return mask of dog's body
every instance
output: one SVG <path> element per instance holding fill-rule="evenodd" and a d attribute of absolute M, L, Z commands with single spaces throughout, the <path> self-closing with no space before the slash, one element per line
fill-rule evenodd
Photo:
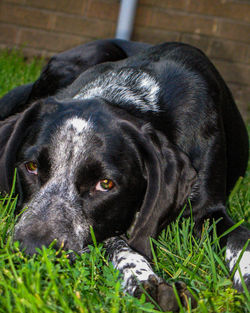
<path fill-rule="evenodd" d="M 148 45 L 116 40 L 107 40 L 92 43 L 55 56 L 49 63 L 38 80 L 33 84 L 18 87 L 0 100 L 0 150 L 0 190 L 9 192 L 15 166 L 17 169 L 17 187 L 21 197 L 22 206 L 29 206 L 15 227 L 15 237 L 29 253 L 34 253 L 36 247 L 47 245 L 56 238 L 60 244 L 64 241 L 65 248 L 80 251 L 91 242 L 89 227 L 91 225 L 99 241 L 124 234 L 133 225 L 128 245 L 146 257 L 151 257 L 149 237 L 156 237 L 165 226 L 175 219 L 189 198 L 198 234 L 205 219 L 221 219 L 217 224 L 218 236 L 234 224 L 226 215 L 225 207 L 226 199 L 238 177 L 244 175 L 248 158 L 248 142 L 246 129 L 229 91 L 220 75 L 202 52 L 190 46 L 178 43 L 168 43 L 152 47 Z M 228 245 L 227 255 L 231 271 L 237 257 L 249 235 L 248 231 L 241 227 L 223 238 L 221 243 Z M 250 265 L 245 264 L 248 252 L 244 253 L 241 263 L 243 274 L 248 285 Z M 183 214 L 189 217 L 190 211 L 187 207 Z M 238 276 L 235 283 L 240 289 L 240 281 Z"/>

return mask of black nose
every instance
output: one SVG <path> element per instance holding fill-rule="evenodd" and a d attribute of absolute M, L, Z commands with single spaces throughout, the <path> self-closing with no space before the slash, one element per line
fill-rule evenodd
<path fill-rule="evenodd" d="M 45 229 L 44 228 L 42 232 L 40 232 L 36 230 L 31 231 L 21 230 L 17 230 L 14 234 L 14 241 L 19 241 L 20 245 L 20 249 L 25 251 L 26 254 L 31 255 L 37 253 L 36 248 L 42 249 L 43 246 L 47 247 L 54 241 L 55 241 L 53 244 L 53 248 L 57 250 L 61 247 L 61 242 L 60 244 L 58 240 L 56 240 L 51 232 L 51 231 Z"/>

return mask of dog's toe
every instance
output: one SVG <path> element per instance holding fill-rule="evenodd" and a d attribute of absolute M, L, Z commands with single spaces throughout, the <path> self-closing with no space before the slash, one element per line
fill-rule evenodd
<path fill-rule="evenodd" d="M 194 308 L 197 306 L 197 303 L 195 299 L 192 294 L 191 294 L 187 288 L 186 284 L 180 281 L 179 281 L 175 283 L 176 288 L 178 292 L 178 294 L 182 303 L 182 305 L 186 307 L 187 309 L 189 302 L 189 298 L 191 301 L 191 307 Z"/>
<path fill-rule="evenodd" d="M 165 282 L 161 282 L 158 287 L 157 298 L 157 302 L 160 306 L 163 311 L 169 311 L 178 312 L 179 310 L 179 308 L 177 300 L 172 287 Z"/>
<path fill-rule="evenodd" d="M 178 312 L 179 310 L 179 306 L 172 286 L 167 283 L 163 280 L 158 280 L 155 276 L 151 275 L 148 280 L 144 282 L 139 286 L 137 288 L 134 294 L 135 297 L 140 297 L 143 292 L 147 294 L 147 300 L 150 300 L 150 298 L 153 298 L 161 308 L 163 311 L 167 311 Z M 186 285 L 182 282 L 176 282 L 175 285 L 180 299 L 183 306 L 187 308 L 188 307 L 189 299 L 191 299 L 191 306 L 193 309 L 197 305 L 195 300 L 191 293 L 187 290 Z"/>

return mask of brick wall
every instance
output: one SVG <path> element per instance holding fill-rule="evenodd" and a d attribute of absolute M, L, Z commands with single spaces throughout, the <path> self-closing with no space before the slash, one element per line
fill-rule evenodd
<path fill-rule="evenodd" d="M 139 0 L 133 36 L 133 40 L 155 43 L 166 41 L 183 41 L 194 45 L 202 49 L 212 60 L 228 83 L 241 110 L 246 117 L 250 104 L 250 0 Z M 111 37 L 115 36 L 116 23 L 120 4 L 119 0 L 0 0 L 0 48 L 17 46 L 22 48 L 27 55 L 41 55 L 50 56 L 55 53 L 94 39 Z"/>

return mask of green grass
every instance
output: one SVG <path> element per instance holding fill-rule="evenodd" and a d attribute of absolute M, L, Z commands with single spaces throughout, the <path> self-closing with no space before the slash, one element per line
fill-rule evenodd
<path fill-rule="evenodd" d="M 26 257 L 19 249 L 18 244 L 11 241 L 11 236 L 16 217 L 14 213 L 16 199 L 12 194 L 9 198 L 0 198 L 0 312 L 85 312 L 156 312 L 153 305 L 145 302 L 145 295 L 138 299 L 122 293 L 120 275 L 107 260 L 101 244 L 90 247 L 90 253 L 78 256 L 75 263 L 71 264 L 64 251 L 59 257 L 52 247 L 38 251 L 37 255 L 33 257 Z M 220 249 L 214 227 L 204 226 L 202 237 L 198 240 L 193 234 L 194 222 L 190 219 L 178 220 L 170 225 L 161 235 L 158 241 L 154 241 L 155 245 L 154 256 L 154 267 L 156 272 L 170 282 L 180 280 L 185 282 L 195 295 L 199 306 L 191 312 L 250 312 L 250 298 L 248 292 L 239 293 L 232 288 L 232 281 L 224 259 L 225 249 Z M 2 52 L 0 56 L 0 96 L 15 86 L 32 81 L 38 76 L 42 62 L 38 60 L 34 60 L 27 63 L 19 52 L 12 53 Z M 250 175 L 250 166 L 245 179 L 240 181 L 231 195 L 228 205 L 228 212 L 237 223 L 245 219 L 246 226 L 250 224 L 250 195 L 249 191 Z M 190 312 L 190 309 L 179 308 L 181 312 Z"/>
<path fill-rule="evenodd" d="M 20 51 L 16 50 L 11 51 L 5 50 L 0 51 L 0 97 L 2 96 L 10 90 L 17 86 L 31 82 L 35 80 L 39 75 L 42 65 L 45 62 L 41 59 L 32 59 L 28 62 Z"/>

